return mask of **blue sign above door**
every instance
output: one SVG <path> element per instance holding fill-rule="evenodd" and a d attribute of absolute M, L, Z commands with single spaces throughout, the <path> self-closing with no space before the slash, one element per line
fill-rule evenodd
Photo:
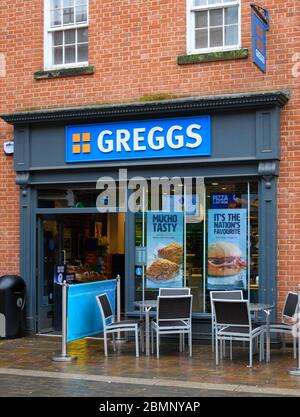
<path fill-rule="evenodd" d="M 211 156 L 211 123 L 210 116 L 196 116 L 196 117 L 165 119 L 160 119 L 124 122 L 116 122 L 101 124 L 66 126 L 66 162 L 71 163 L 79 162 L 104 161 L 131 160 L 204 156 Z"/>
<path fill-rule="evenodd" d="M 256 14 L 254 10 L 252 10 L 252 59 L 254 63 L 262 72 L 266 73 L 267 52 L 266 43 L 266 33 L 268 29 L 268 25 Z"/>

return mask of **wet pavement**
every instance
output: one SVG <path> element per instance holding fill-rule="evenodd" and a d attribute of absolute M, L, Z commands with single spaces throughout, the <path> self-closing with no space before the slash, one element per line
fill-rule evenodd
<path fill-rule="evenodd" d="M 116 397 L 143 397 L 147 398 L 152 397 L 163 397 L 170 398 L 193 397 L 197 398 L 206 397 L 248 397 L 267 396 L 264 395 L 213 390 L 167 387 L 161 386 L 150 386 L 144 387 L 140 385 L 121 383 L 99 382 L 81 380 L 67 379 L 63 380 L 54 378 L 7 375 L 0 375 L 0 397 L 95 397 L 99 398 Z"/>
<path fill-rule="evenodd" d="M 135 358 L 134 343 L 121 344 L 115 353 L 110 349 L 108 359 L 104 356 L 102 340 L 86 339 L 70 343 L 68 347 L 68 353 L 77 356 L 77 361 L 72 363 L 56 363 L 51 360 L 52 352 L 60 350 L 60 339 L 56 337 L 35 336 L 20 339 L 0 341 L 0 391 L 2 396 L 18 395 L 27 396 L 33 395 L 42 396 L 100 396 L 127 396 L 127 394 L 141 396 L 175 396 L 230 396 L 287 395 L 300 396 L 300 378 L 288 375 L 287 370 L 296 365 L 290 347 L 286 350 L 271 349 L 271 364 L 259 363 L 255 356 L 253 369 L 247 367 L 249 350 L 235 347 L 233 361 L 225 358 L 220 366 L 216 367 L 210 345 L 195 342 L 193 348 L 193 357 L 189 359 L 188 352 L 179 353 L 177 343 L 161 343 L 161 356 L 158 360 L 155 356 Z"/>

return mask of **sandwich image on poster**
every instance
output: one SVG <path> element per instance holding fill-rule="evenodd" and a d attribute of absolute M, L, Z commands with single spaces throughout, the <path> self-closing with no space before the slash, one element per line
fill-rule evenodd
<path fill-rule="evenodd" d="M 208 237 L 207 268 L 207 285 L 209 290 L 245 290 L 247 279 L 247 260 L 246 209 L 213 209 L 209 210 Z"/>
<path fill-rule="evenodd" d="M 182 269 L 183 257 L 183 212 L 172 213 L 160 212 L 147 212 L 147 265 L 145 274 L 146 280 L 146 288 L 177 287 L 182 287 L 183 283 L 183 273 Z"/>

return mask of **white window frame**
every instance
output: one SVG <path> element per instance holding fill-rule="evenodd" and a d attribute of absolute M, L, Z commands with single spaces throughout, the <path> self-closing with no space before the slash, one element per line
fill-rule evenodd
<path fill-rule="evenodd" d="M 187 22 L 186 23 L 187 32 L 186 36 L 187 40 L 187 54 L 194 54 L 215 52 L 230 51 L 241 49 L 241 0 L 234 0 L 230 2 L 222 3 L 222 2 L 214 4 L 199 6 L 194 6 L 194 0 L 186 0 L 186 4 L 187 8 L 186 17 Z M 195 11 L 204 11 L 223 8 L 222 9 L 233 6 L 238 6 L 239 10 L 238 15 L 238 43 L 239 44 L 235 45 L 212 47 L 196 49 L 195 42 Z"/>
<path fill-rule="evenodd" d="M 51 4 L 50 0 L 44 0 L 44 70 L 48 70 L 68 68 L 72 68 L 88 66 L 90 62 L 86 61 L 66 64 L 53 65 L 52 48 L 52 33 L 56 31 L 63 31 L 71 29 L 89 28 L 89 0 L 87 2 L 87 22 L 81 23 L 76 24 L 76 23 L 68 25 L 51 28 L 50 23 L 51 14 L 50 13 L 50 6 Z"/>

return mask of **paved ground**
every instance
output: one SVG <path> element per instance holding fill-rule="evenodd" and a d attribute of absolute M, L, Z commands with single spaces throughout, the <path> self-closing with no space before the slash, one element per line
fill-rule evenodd
<path fill-rule="evenodd" d="M 23 376 L 19 375 L 0 375 L 0 397 L 95 397 L 99 398 L 112 397 L 144 397 L 148 398 L 153 397 L 180 398 L 178 397 L 194 397 L 198 398 L 205 397 L 253 397 L 272 396 L 270 395 L 255 394 L 217 390 L 185 388 L 161 386 L 147 386 L 131 384 L 81 380 L 69 378 L 65 379 L 60 379 L 51 377 Z"/>
<path fill-rule="evenodd" d="M 117 352 L 113 352 L 110 346 L 108 359 L 104 356 L 102 340 L 86 339 L 71 343 L 67 346 L 69 354 L 77 356 L 77 361 L 69 364 L 51 362 L 52 353 L 60 349 L 60 339 L 55 337 L 44 337 L 36 336 L 13 340 L 0 340 L 0 396 L 18 395 L 27 396 L 31 395 L 54 396 L 64 395 L 87 396 L 166 396 L 170 397 L 183 396 L 260 396 L 300 396 L 300 378 L 288 375 L 287 370 L 296 365 L 290 348 L 286 352 L 272 349 L 270 364 L 260 363 L 255 356 L 253 368 L 248 368 L 248 351 L 235 347 L 233 361 L 226 357 L 219 366 L 215 365 L 214 356 L 209 345 L 195 343 L 193 347 L 193 358 L 188 357 L 187 352 L 179 353 L 178 344 L 162 343 L 161 356 L 158 360 L 155 356 L 135 358 L 133 342 L 118 347 Z"/>

